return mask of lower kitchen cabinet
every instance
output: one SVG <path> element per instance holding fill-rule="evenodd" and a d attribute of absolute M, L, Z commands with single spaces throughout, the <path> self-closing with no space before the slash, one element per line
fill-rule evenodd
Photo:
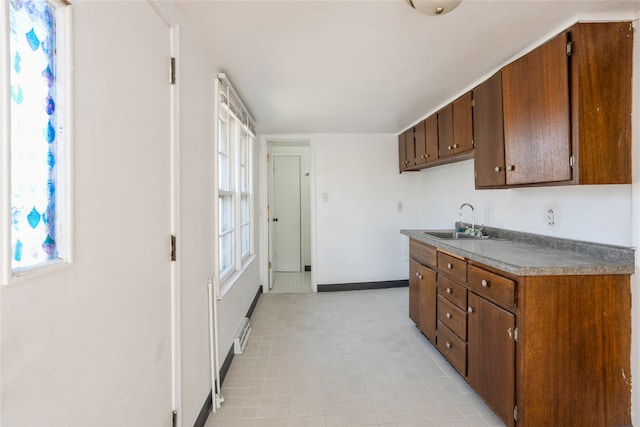
<path fill-rule="evenodd" d="M 514 336 L 516 328 L 514 315 L 470 291 L 468 297 L 468 333 L 467 358 L 468 362 L 467 381 L 504 422 L 510 427 L 515 425 L 514 410 L 515 406 L 515 343 Z"/>
<path fill-rule="evenodd" d="M 463 259 L 412 239 L 410 243 L 411 264 L 410 303 L 413 320 L 450 363 L 509 427 L 537 426 L 589 427 L 631 425 L 631 376 L 630 369 L 631 303 L 630 278 L 629 274 L 516 276 L 471 260 Z"/>
<path fill-rule="evenodd" d="M 410 261 L 409 298 L 409 316 L 413 322 L 417 325 L 420 330 L 432 343 L 436 344 L 436 272 L 432 269 L 413 258 Z M 424 262 L 425 260 L 414 251 L 413 256 L 420 259 Z"/>

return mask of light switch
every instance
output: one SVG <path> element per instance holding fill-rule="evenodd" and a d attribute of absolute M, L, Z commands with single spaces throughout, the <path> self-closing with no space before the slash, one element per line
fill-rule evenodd
<path fill-rule="evenodd" d="M 328 193 L 322 193 L 322 203 L 328 203 Z"/>

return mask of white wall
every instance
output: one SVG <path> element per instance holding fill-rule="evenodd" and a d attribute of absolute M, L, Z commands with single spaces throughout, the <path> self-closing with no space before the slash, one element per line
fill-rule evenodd
<path fill-rule="evenodd" d="M 316 268 L 318 285 L 406 279 L 408 274 L 407 253 L 408 241 L 398 232 L 403 228 L 416 228 L 420 223 L 420 198 L 419 175 L 414 173 L 398 173 L 397 158 L 398 154 L 397 135 L 385 134 L 317 134 L 315 142 L 316 189 L 317 264 Z M 323 193 L 327 194 L 328 202 L 323 204 L 322 198 Z"/>
<path fill-rule="evenodd" d="M 73 268 L 0 289 L 2 367 L 0 425 L 170 425 L 170 408 L 158 407 L 150 391 L 157 388 L 153 379 L 143 377 L 156 358 L 170 354 L 170 331 L 149 356 L 123 337 L 131 331 L 153 337 L 163 325 L 151 325 L 144 306 L 131 306 L 132 297 L 145 289 L 117 265 L 120 259 L 145 246 L 130 244 L 123 232 L 132 223 L 141 228 L 152 227 L 153 212 L 130 212 L 124 201 L 146 197 L 135 185 L 116 187 L 113 182 L 139 182 L 145 173 L 146 162 L 122 162 L 122 157 L 150 133 L 123 109 L 131 92 L 124 90 L 147 78 L 121 57 L 124 45 L 144 62 L 146 46 L 138 44 L 142 9 L 149 10 L 148 3 L 136 1 L 108 2 L 74 2 L 76 120 L 74 153 L 76 262 Z M 180 384 L 178 408 L 182 425 L 193 425 L 210 390 L 207 281 L 213 274 L 213 260 L 217 253 L 211 224 L 216 204 L 212 195 L 214 147 L 212 133 L 214 78 L 221 69 L 207 59 L 208 55 L 177 8 L 167 1 L 158 4 L 173 24 L 179 24 L 178 73 L 180 218 L 178 228 L 178 248 L 180 287 Z M 245 315 L 260 284 L 256 260 L 220 301 L 220 353 L 222 362 L 232 345 L 233 334 Z M 255 189 L 259 188 L 258 159 L 259 148 L 255 143 Z M 139 271 L 154 271 L 156 264 L 136 265 Z M 158 236 L 168 254 L 168 235 Z M 163 387 L 162 394 L 170 397 L 171 390 Z M 166 304 L 166 319 L 170 317 L 170 306 Z M 150 151 L 144 161 L 155 159 Z M 94 220 L 108 216 L 108 223 Z M 259 200 L 255 203 L 257 224 Z M 160 302 L 146 299 L 150 305 Z"/>
<path fill-rule="evenodd" d="M 169 91 L 166 73 L 169 48 L 169 31 L 146 2 L 76 2 L 74 6 L 74 93 L 73 198 L 74 264 L 71 268 L 22 281 L 0 289 L 2 307 L 0 424 L 41 426 L 70 425 L 170 425 L 171 397 L 171 341 L 168 242 L 169 231 L 169 152 L 168 95 L 155 97 L 155 93 Z M 157 194 L 164 194 L 161 206 L 153 205 Z M 152 64 L 159 73 L 147 72 L 146 64 Z M 157 138 L 156 127 L 168 132 Z M 154 271 L 162 271 L 165 275 L 160 281 Z M 140 34 L 140 27 L 147 28 L 147 34 Z M 160 116 L 155 115 L 158 110 L 166 111 Z"/>
<path fill-rule="evenodd" d="M 627 246 L 632 246 L 631 197 L 631 185 L 566 186 L 489 190 L 475 190 L 473 159 L 461 162 L 423 170 L 419 172 L 421 179 L 421 228 L 453 228 L 454 222 L 460 219 L 457 212 L 461 204 L 467 202 L 474 205 L 476 224 L 565 238 Z M 555 226 L 547 226 L 547 209 L 554 210 Z M 470 209 L 464 208 L 462 220 L 471 222 Z"/>
<path fill-rule="evenodd" d="M 213 214 L 212 187 L 214 172 L 210 162 L 214 157 L 214 145 L 211 141 L 211 122 L 213 115 L 214 72 L 215 66 L 208 61 L 199 39 L 188 26 L 181 24 L 179 32 L 178 76 L 180 123 L 180 216 L 178 235 L 178 254 L 180 269 L 180 278 L 181 396 L 180 418 L 183 426 L 193 425 L 210 390 L 210 364 L 207 292 L 207 281 L 213 274 L 213 259 L 215 255 L 213 244 Z M 179 23 L 182 19 L 176 11 L 172 10 Z"/>
<path fill-rule="evenodd" d="M 183 426 L 193 425 L 211 389 L 207 281 L 214 275 L 213 262 L 218 253 L 212 226 L 217 200 L 213 199 L 215 144 L 213 136 L 214 104 L 214 80 L 221 70 L 219 65 L 211 61 L 201 44 L 199 38 L 184 20 L 178 10 L 172 9 L 180 25 L 180 46 L 178 62 L 178 75 L 180 95 L 180 190 L 181 194 L 179 248 L 181 287 L 181 315 L 180 319 L 181 339 L 181 421 Z M 258 264 L 259 254 L 259 227 L 254 232 L 257 257 L 218 303 L 220 363 L 223 363 L 232 345 L 235 332 L 245 316 L 260 285 Z M 254 224 L 259 225 L 259 146 L 256 140 L 253 154 L 255 199 Z M 250 98 L 244 103 L 251 109 Z"/>

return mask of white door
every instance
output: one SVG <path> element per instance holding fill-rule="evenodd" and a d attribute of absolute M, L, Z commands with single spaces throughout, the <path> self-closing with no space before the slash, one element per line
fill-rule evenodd
<path fill-rule="evenodd" d="M 292 155 L 274 155 L 273 160 L 273 195 L 272 222 L 274 253 L 274 270 L 281 272 L 301 272 L 301 183 L 300 156 Z"/>
<path fill-rule="evenodd" d="M 172 296 L 172 263 L 170 259 L 170 236 L 172 229 L 171 161 L 172 137 L 171 86 L 168 73 L 171 55 L 171 35 L 169 27 L 148 2 L 115 2 L 101 10 L 102 15 L 109 14 L 108 22 L 119 22 L 123 32 L 113 28 L 101 42 L 116 50 L 106 69 L 94 57 L 95 65 L 80 72 L 84 79 L 96 79 L 105 89 L 101 96 L 83 93 L 88 99 L 83 102 L 90 118 L 106 116 L 110 122 L 103 125 L 99 119 L 95 119 L 96 133 L 107 132 L 108 136 L 97 154 L 103 154 L 88 179 L 104 173 L 109 177 L 94 184 L 95 197 L 100 199 L 99 209 L 95 209 L 96 223 L 109 225 L 102 238 L 110 241 L 108 246 L 86 244 L 91 234 L 85 230 L 77 230 L 80 240 L 76 246 L 79 251 L 91 251 L 90 259 L 108 267 L 94 273 L 107 289 L 99 307 L 94 309 L 89 328 L 95 328 L 106 357 L 99 368 L 105 373 L 96 373 L 103 398 L 102 406 L 108 414 L 96 415 L 104 425 L 141 425 L 170 426 L 173 407 L 172 369 L 173 365 Z M 79 2 L 76 12 L 92 9 L 94 2 Z M 90 142 L 78 140 L 78 148 Z M 104 112 L 105 106 L 120 106 Z M 91 189 L 80 188 L 75 193 L 84 192 Z M 83 50 L 83 54 L 92 47 L 88 44 Z M 101 32 L 106 29 L 98 27 L 93 32 Z M 130 40 L 130 34 L 136 34 L 135 41 Z M 94 46 L 98 53 L 103 46 Z M 92 206 L 88 199 L 83 206 Z M 97 8 L 105 3 L 95 2 Z"/>

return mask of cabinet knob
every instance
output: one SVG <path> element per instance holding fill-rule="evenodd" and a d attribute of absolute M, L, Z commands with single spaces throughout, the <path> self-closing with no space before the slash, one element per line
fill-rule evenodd
<path fill-rule="evenodd" d="M 451 315 L 448 311 L 445 316 L 446 316 L 447 319 L 451 319 L 452 316 Z"/>
<path fill-rule="evenodd" d="M 446 347 L 447 349 L 451 349 L 453 346 L 450 342 L 446 342 Z"/>
<path fill-rule="evenodd" d="M 455 149 L 458 148 L 458 144 L 453 144 L 453 148 Z"/>
<path fill-rule="evenodd" d="M 489 286 L 489 282 L 488 281 L 483 279 L 481 282 L 481 285 L 486 288 Z"/>
<path fill-rule="evenodd" d="M 421 280 L 423 279 L 423 276 L 420 274 L 419 273 L 417 277 Z"/>
<path fill-rule="evenodd" d="M 494 170 L 496 171 L 494 172 L 500 172 L 501 169 L 500 166 L 496 166 Z"/>
<path fill-rule="evenodd" d="M 453 148 L 450 144 L 447 148 L 448 150 L 452 150 Z"/>
<path fill-rule="evenodd" d="M 469 313 L 473 313 L 473 308 L 470 306 L 468 306 L 467 311 Z"/>
<path fill-rule="evenodd" d="M 447 267 L 450 271 L 453 267 L 451 263 L 448 263 L 447 266 Z"/>
<path fill-rule="evenodd" d="M 512 171 L 516 170 L 515 169 L 515 165 L 511 165 L 507 167 L 507 170 Z"/>
<path fill-rule="evenodd" d="M 446 292 L 449 294 L 452 294 L 453 292 L 454 291 L 450 288 L 446 288 Z"/>

